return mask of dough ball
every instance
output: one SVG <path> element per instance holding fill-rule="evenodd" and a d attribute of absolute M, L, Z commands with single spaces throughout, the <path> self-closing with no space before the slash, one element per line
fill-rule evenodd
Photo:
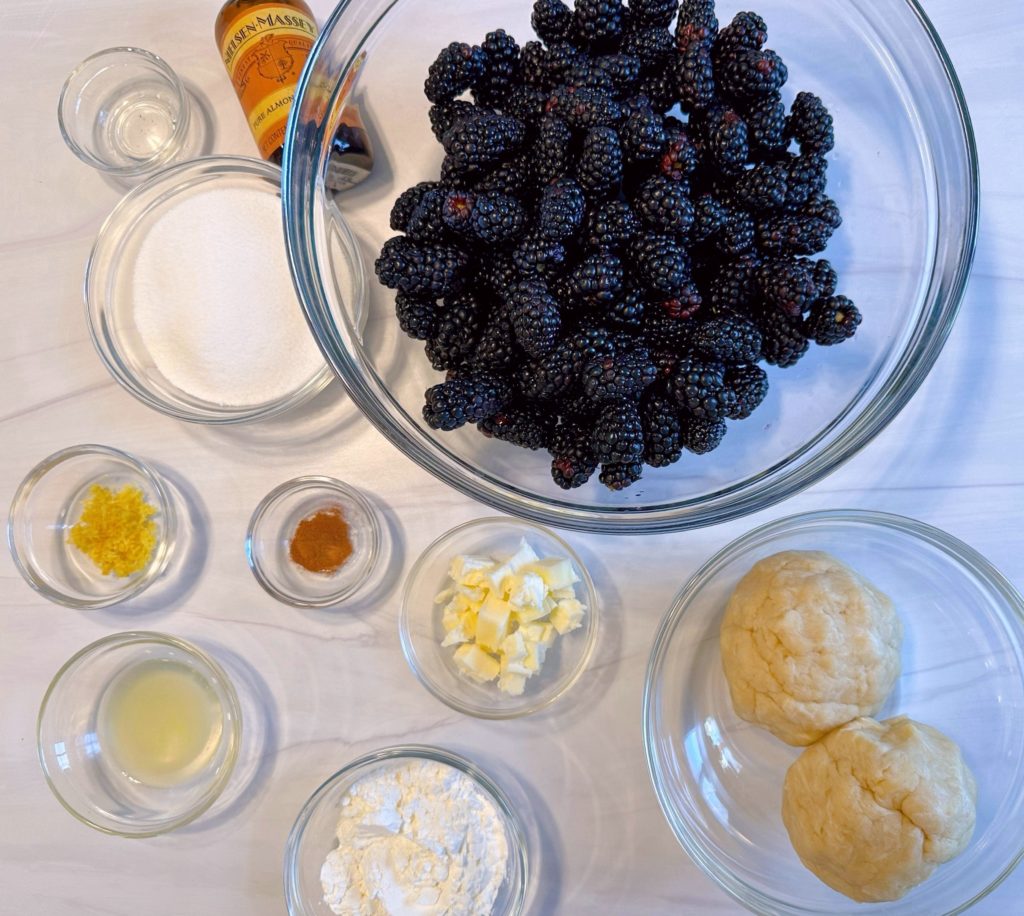
<path fill-rule="evenodd" d="M 784 782 L 782 814 L 790 839 L 803 864 L 830 887 L 859 902 L 878 902 L 898 899 L 967 847 L 975 825 L 976 784 L 955 743 L 935 729 L 902 716 L 879 722 L 865 717 L 852 721 L 804 751 L 789 769 Z"/>
<path fill-rule="evenodd" d="M 790 745 L 810 745 L 835 728 L 859 716 L 877 714 L 900 674 L 901 624 L 890 599 L 848 566 L 827 553 L 814 551 L 786 551 L 761 560 L 740 580 L 729 602 L 721 628 L 722 661 L 735 711 L 741 718 L 762 726 Z"/>

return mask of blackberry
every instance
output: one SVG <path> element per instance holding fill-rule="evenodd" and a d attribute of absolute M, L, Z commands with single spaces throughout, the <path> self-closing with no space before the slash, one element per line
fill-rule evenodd
<path fill-rule="evenodd" d="M 548 77 L 548 53 L 544 46 L 538 41 L 527 41 L 521 50 L 520 61 L 523 79 L 525 84 L 536 89 L 544 90 L 550 88 Z"/>
<path fill-rule="evenodd" d="M 613 189 L 617 189 L 622 177 L 622 149 L 618 133 L 612 127 L 596 127 L 589 130 L 584 140 L 581 154 L 577 163 L 577 179 L 585 191 L 598 196 L 605 196 Z"/>
<path fill-rule="evenodd" d="M 717 33 L 719 23 L 716 16 L 714 0 L 682 0 L 679 7 L 676 29 L 676 38 L 679 49 L 684 52 L 688 49 L 698 45 L 709 48 Z"/>
<path fill-rule="evenodd" d="M 667 64 L 660 70 L 652 71 L 642 76 L 637 88 L 637 92 L 647 98 L 652 109 L 659 114 L 664 115 L 677 104 L 676 74 L 671 64 Z"/>
<path fill-rule="evenodd" d="M 833 296 L 826 299 L 820 299 L 811 307 L 810 312 L 804 323 L 804 333 L 818 344 L 824 346 L 834 345 L 853 337 L 862 320 L 861 314 L 852 301 L 844 296 Z"/>
<path fill-rule="evenodd" d="M 439 186 L 437 182 L 431 181 L 424 181 L 404 191 L 398 198 L 392 208 L 389 221 L 391 229 L 398 232 L 405 232 L 410 218 L 426 193 L 435 189 Z"/>
<path fill-rule="evenodd" d="M 375 264 L 375 272 L 382 285 L 412 295 L 427 295 L 440 298 L 461 288 L 468 261 L 466 254 L 450 245 L 415 243 L 404 237 L 399 236 L 386 241 Z"/>
<path fill-rule="evenodd" d="M 491 315 L 489 320 L 480 333 L 475 349 L 470 361 L 475 368 L 496 371 L 512 371 L 525 360 L 524 353 L 517 343 L 511 320 L 507 308 L 499 308 Z"/>
<path fill-rule="evenodd" d="M 621 130 L 621 137 L 627 160 L 632 163 L 645 162 L 657 158 L 661 153 L 666 140 L 663 117 L 648 104 L 642 104 L 633 108 L 624 121 Z"/>
<path fill-rule="evenodd" d="M 696 331 L 693 337 L 693 346 L 707 358 L 729 364 L 734 363 L 755 362 L 760 357 L 762 341 L 760 331 L 753 323 L 739 316 L 723 316 L 710 319 L 702 324 Z"/>
<path fill-rule="evenodd" d="M 715 420 L 727 415 L 733 408 L 736 396 L 725 387 L 724 376 L 725 367 L 720 363 L 706 361 L 689 355 L 680 360 L 668 382 L 668 391 L 677 404 L 691 416 L 703 419 Z"/>
<path fill-rule="evenodd" d="M 588 328 L 577 331 L 567 342 L 572 357 L 574 373 L 579 373 L 590 362 L 608 355 L 614 355 L 616 350 L 612 335 L 602 328 Z"/>
<path fill-rule="evenodd" d="M 827 160 L 820 156 L 811 155 L 807 156 L 791 157 L 785 160 L 788 166 L 786 209 L 796 210 L 803 206 L 813 195 L 824 191 L 827 180 Z"/>
<path fill-rule="evenodd" d="M 727 431 L 726 423 L 722 420 L 711 420 L 693 417 L 687 417 L 682 420 L 681 440 L 684 447 L 695 454 L 702 455 L 711 452 L 720 445 Z"/>
<path fill-rule="evenodd" d="M 443 139 L 444 134 L 453 126 L 460 121 L 473 117 L 480 113 L 480 109 L 468 101 L 457 99 L 448 103 L 432 105 L 429 111 L 429 118 L 432 131 L 439 142 Z"/>
<path fill-rule="evenodd" d="M 502 109 L 504 114 L 515 118 L 526 126 L 528 133 L 534 133 L 545 112 L 548 95 L 546 91 L 526 84 L 521 84 L 513 87 L 504 102 Z"/>
<path fill-rule="evenodd" d="M 484 57 L 483 73 L 473 86 L 473 96 L 479 105 L 490 107 L 502 107 L 512 88 L 521 79 L 520 48 L 514 38 L 501 28 L 488 34 L 480 46 Z"/>
<path fill-rule="evenodd" d="M 681 357 L 680 353 L 673 349 L 657 349 L 652 352 L 652 361 L 654 362 L 657 372 L 659 381 L 667 380 L 673 373 Z"/>
<path fill-rule="evenodd" d="M 730 53 L 716 70 L 715 74 L 722 90 L 731 97 L 742 100 L 776 93 L 786 81 L 788 74 L 786 66 L 780 57 L 772 50 L 741 49 Z"/>
<path fill-rule="evenodd" d="M 811 255 L 824 250 L 833 231 L 827 223 L 819 219 L 784 214 L 777 216 L 771 216 L 759 221 L 757 228 L 757 242 L 763 252 L 778 255 Z"/>
<path fill-rule="evenodd" d="M 604 401 L 639 397 L 643 390 L 655 381 L 657 371 L 646 350 L 634 348 L 599 357 L 585 366 L 581 374 L 581 379 L 585 395 L 593 401 Z"/>
<path fill-rule="evenodd" d="M 577 355 L 568 341 L 562 341 L 552 351 L 541 359 L 523 364 L 515 371 L 515 380 L 524 397 L 548 401 L 555 400 L 565 395 L 572 387 L 576 380 L 577 372 L 576 367 Z"/>
<path fill-rule="evenodd" d="M 472 189 L 478 193 L 503 195 L 527 202 L 534 196 L 534 176 L 530 157 L 526 154 L 521 154 L 492 170 L 473 183 Z"/>
<path fill-rule="evenodd" d="M 598 126 L 616 126 L 622 117 L 622 107 L 607 90 L 587 87 L 561 86 L 553 92 L 548 102 L 547 108 L 564 118 L 571 128 L 582 132 Z"/>
<path fill-rule="evenodd" d="M 837 287 L 838 279 L 836 272 L 829 261 L 824 259 L 821 259 L 813 262 L 812 261 L 814 281 L 817 287 L 817 295 L 823 298 L 827 298 L 834 295 Z"/>
<path fill-rule="evenodd" d="M 451 156 L 446 155 L 442 161 L 440 179 L 440 184 L 449 189 L 456 189 L 467 190 L 482 177 L 483 173 L 478 167 L 467 166 L 462 162 Z"/>
<path fill-rule="evenodd" d="M 546 239 L 535 233 L 530 233 L 518 243 L 512 252 L 512 259 L 519 274 L 525 278 L 536 277 L 543 278 L 560 274 L 567 256 L 563 243 Z"/>
<path fill-rule="evenodd" d="M 666 467 L 678 461 L 682 454 L 681 424 L 678 409 L 673 402 L 664 397 L 656 395 L 647 399 L 643 406 L 641 414 L 644 436 L 644 462 L 653 467 Z"/>
<path fill-rule="evenodd" d="M 626 400 L 610 401 L 601 409 L 592 433 L 592 446 L 599 464 L 613 464 L 638 461 L 642 460 L 644 447 L 642 421 L 636 404 Z"/>
<path fill-rule="evenodd" d="M 799 321 L 789 317 L 779 310 L 774 309 L 766 312 L 760 317 L 758 323 L 762 333 L 762 357 L 767 363 L 784 368 L 792 367 L 808 351 L 809 343 Z"/>
<path fill-rule="evenodd" d="M 494 374 L 481 373 L 476 375 L 444 382 L 430 388 L 426 393 L 426 401 L 423 411 L 424 420 L 431 428 L 447 431 L 456 429 L 468 422 L 486 419 L 500 411 L 511 395 L 507 380 Z"/>
<path fill-rule="evenodd" d="M 702 125 L 705 142 L 705 154 L 710 157 L 717 169 L 725 175 L 740 173 L 749 157 L 749 148 L 747 127 L 746 123 L 734 109 L 721 106 L 709 112 Z"/>
<path fill-rule="evenodd" d="M 693 318 L 699 311 L 703 303 L 703 297 L 696 284 L 691 281 L 686 283 L 675 297 L 663 300 L 658 304 L 668 317 L 677 322 Z"/>
<path fill-rule="evenodd" d="M 631 23 L 644 27 L 665 27 L 669 26 L 676 14 L 678 6 L 678 0 L 630 0 L 629 8 L 631 16 Z"/>
<path fill-rule="evenodd" d="M 620 0 L 575 0 L 575 31 L 580 40 L 586 45 L 596 48 L 605 48 L 617 46 L 623 31 L 626 10 Z"/>
<path fill-rule="evenodd" d="M 561 325 L 561 314 L 558 302 L 551 295 L 545 283 L 535 280 L 525 280 L 516 284 L 508 291 L 507 302 L 516 340 L 527 354 L 535 358 L 544 356 L 554 348 Z"/>
<path fill-rule="evenodd" d="M 728 415 L 729 419 L 739 420 L 748 418 L 764 400 L 769 389 L 769 384 L 766 372 L 754 362 L 730 366 L 726 370 L 724 378 L 726 387 L 735 394 L 735 403 Z"/>
<path fill-rule="evenodd" d="M 436 334 L 438 323 L 438 310 L 434 299 L 408 295 L 400 292 L 396 295 L 395 306 L 396 314 L 402 331 L 411 338 L 419 340 L 427 340 Z"/>
<path fill-rule="evenodd" d="M 636 211 L 647 225 L 653 230 L 673 235 L 686 235 L 692 226 L 694 218 L 694 208 L 682 185 L 663 176 L 656 174 L 647 179 L 640 188 L 634 200 Z"/>
<path fill-rule="evenodd" d="M 787 145 L 786 130 L 786 109 L 779 93 L 772 93 L 749 102 L 744 109 L 744 116 L 748 129 L 748 140 L 751 148 L 763 153 L 774 153 L 784 149 Z"/>
<path fill-rule="evenodd" d="M 568 178 L 559 178 L 547 186 L 542 194 L 538 212 L 538 227 L 541 235 L 551 240 L 560 241 L 573 237 L 580 230 L 586 207 L 586 201 L 583 191 L 577 182 Z"/>
<path fill-rule="evenodd" d="M 705 110 L 713 103 L 715 94 L 715 79 L 710 48 L 706 42 L 694 42 L 681 52 L 676 61 L 674 72 L 676 88 L 681 108 L 686 112 L 691 114 Z"/>
<path fill-rule="evenodd" d="M 413 241 L 430 243 L 445 241 L 449 235 L 449 227 L 444 218 L 447 194 L 456 192 L 446 192 L 440 188 L 426 192 L 411 216 L 406 229 L 406 236 Z"/>
<path fill-rule="evenodd" d="M 436 333 L 426 342 L 426 354 L 433 368 L 438 371 L 460 368 L 469 362 L 479 340 L 485 315 L 484 311 L 473 294 L 467 292 L 445 298 L 443 307 L 439 308 Z"/>
<path fill-rule="evenodd" d="M 592 304 L 607 303 L 615 299 L 623 286 L 624 272 L 620 259 L 609 252 L 598 251 L 587 256 L 570 274 L 570 282 L 574 297 Z"/>
<path fill-rule="evenodd" d="M 486 63 L 483 49 L 460 42 L 453 42 L 443 49 L 429 68 L 424 90 L 429 102 L 446 104 L 480 81 L 484 72 Z"/>
<path fill-rule="evenodd" d="M 567 123 L 560 117 L 554 114 L 545 114 L 539 123 L 537 135 L 531 149 L 534 170 L 538 180 L 542 183 L 546 184 L 565 175 L 570 167 L 570 157 L 572 142 L 572 133 Z"/>
<path fill-rule="evenodd" d="M 764 262 L 757 270 L 756 277 L 759 289 L 766 304 L 782 311 L 792 317 L 799 317 L 810 308 L 811 304 L 819 295 L 813 264 L 805 260 L 771 259 Z"/>
<path fill-rule="evenodd" d="M 735 257 L 750 251 L 754 245 L 756 226 L 754 219 L 747 211 L 740 209 L 732 209 L 714 242 L 716 249 L 727 257 Z"/>
<path fill-rule="evenodd" d="M 643 335 L 645 343 L 657 351 L 674 351 L 678 354 L 689 349 L 689 339 L 695 324 L 692 320 L 673 319 L 664 309 L 652 304 L 650 308 L 646 309 L 643 321 Z"/>
<path fill-rule="evenodd" d="M 505 441 L 522 448 L 533 450 L 546 449 L 551 439 L 555 418 L 547 406 L 528 401 L 514 401 L 492 416 L 478 422 L 477 426 L 481 433 L 487 437 Z"/>
<path fill-rule="evenodd" d="M 554 482 L 562 489 L 578 488 L 586 483 L 597 469 L 598 463 L 591 441 L 590 431 L 585 427 L 570 420 L 559 424 L 553 433 L 548 449 L 552 456 L 551 472 Z"/>
<path fill-rule="evenodd" d="M 719 315 L 734 311 L 742 313 L 748 311 L 758 297 L 758 291 L 756 271 L 760 263 L 756 257 L 745 255 L 737 259 L 720 263 L 705 287 L 712 314 Z"/>
<path fill-rule="evenodd" d="M 751 12 L 741 12 L 736 14 L 732 21 L 718 32 L 714 45 L 716 64 L 724 63 L 729 55 L 741 50 L 760 50 L 767 39 L 767 28 L 765 22 L 758 14 Z"/>
<path fill-rule="evenodd" d="M 746 209 L 752 211 L 774 210 L 782 207 L 785 203 L 789 170 L 783 164 L 769 163 L 761 163 L 740 174 L 733 187 L 734 198 Z"/>
<path fill-rule="evenodd" d="M 612 200 L 599 205 L 588 214 L 584 235 L 585 244 L 593 248 L 617 249 L 637 237 L 640 230 L 640 222 L 632 208 L 624 201 Z"/>
<path fill-rule="evenodd" d="M 713 195 L 705 193 L 699 196 L 694 202 L 694 219 L 690 234 L 691 240 L 695 243 L 703 242 L 715 235 L 722 229 L 729 217 L 729 210 Z"/>
<path fill-rule="evenodd" d="M 628 487 L 633 483 L 641 479 L 643 468 L 643 462 L 638 460 L 627 462 L 608 464 L 602 464 L 599 476 L 599 481 L 612 491 L 620 491 Z"/>
<path fill-rule="evenodd" d="M 787 133 L 798 142 L 802 153 L 822 155 L 830 151 L 834 146 L 833 118 L 819 96 L 809 92 L 799 92 L 792 104 L 787 125 Z"/>
<path fill-rule="evenodd" d="M 662 175 L 671 180 L 678 182 L 684 180 L 693 173 L 697 166 L 698 157 L 696 149 L 688 134 L 683 130 L 670 137 L 667 146 L 661 156 L 659 163 L 659 169 Z"/>
<path fill-rule="evenodd" d="M 597 71 L 606 75 L 611 81 L 613 91 L 622 96 L 634 89 L 641 77 L 641 60 L 636 56 L 623 53 L 617 53 L 596 58 L 593 63 Z"/>
<path fill-rule="evenodd" d="M 500 299 L 504 299 L 505 291 L 519 279 L 518 272 L 511 255 L 502 251 L 491 254 L 477 263 L 477 282 Z"/>
<path fill-rule="evenodd" d="M 485 244 L 496 244 L 512 240 L 523 233 L 528 218 L 521 204 L 515 198 L 499 194 L 491 194 L 457 191 L 449 191 L 444 199 L 442 213 L 444 224 L 451 230 Z"/>
<path fill-rule="evenodd" d="M 611 327 L 622 329 L 637 330 L 641 329 L 646 303 L 642 295 L 637 290 L 628 290 L 608 306 L 604 316 Z"/>
<path fill-rule="evenodd" d="M 837 204 L 832 199 L 821 193 L 813 193 L 799 211 L 800 217 L 820 220 L 833 230 L 837 229 L 842 223 L 842 218 Z"/>
<path fill-rule="evenodd" d="M 647 28 L 633 29 L 625 35 L 620 48 L 621 53 L 635 57 L 640 61 L 642 76 L 663 72 L 665 66 L 675 57 L 676 47 L 675 40 L 667 28 Z"/>
<path fill-rule="evenodd" d="M 613 95 L 618 93 L 615 84 L 611 75 L 597 65 L 596 59 L 582 58 L 572 65 L 566 80 L 567 85 L 576 88 L 585 88 L 599 89 Z"/>
<path fill-rule="evenodd" d="M 541 40 L 549 43 L 567 40 L 572 35 L 574 22 L 572 11 L 562 0 L 536 0 L 533 6 L 531 21 L 534 30 Z"/>
<path fill-rule="evenodd" d="M 551 43 L 544 54 L 543 60 L 545 85 L 549 89 L 567 82 L 569 74 L 575 63 L 587 56 L 576 45 L 567 41 Z"/>
<path fill-rule="evenodd" d="M 459 121 L 445 133 L 442 141 L 445 151 L 457 165 L 466 168 L 485 166 L 499 161 L 520 147 L 525 139 L 525 126 L 515 118 L 491 113 L 483 113 L 476 117 Z"/>
<path fill-rule="evenodd" d="M 677 294 L 689 278 L 689 259 L 685 250 L 674 240 L 666 235 L 644 235 L 634 243 L 632 251 L 636 264 L 636 279 L 654 293 L 667 297 Z"/>

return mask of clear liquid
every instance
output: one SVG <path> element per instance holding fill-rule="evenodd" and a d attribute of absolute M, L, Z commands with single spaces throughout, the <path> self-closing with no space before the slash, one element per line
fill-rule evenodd
<path fill-rule="evenodd" d="M 106 158 L 143 162 L 153 158 L 166 148 L 174 136 L 180 111 L 178 99 L 163 84 L 154 82 L 138 85 L 130 91 L 119 94 L 101 111 L 95 127 L 95 143 Z"/>
<path fill-rule="evenodd" d="M 188 666 L 172 661 L 153 660 L 141 662 L 121 673 L 109 686 L 100 707 L 98 729 L 102 749 L 126 776 L 141 783 L 159 787 L 170 787 L 187 781 L 205 768 L 216 752 L 223 729 L 221 704 L 210 686 Z"/>

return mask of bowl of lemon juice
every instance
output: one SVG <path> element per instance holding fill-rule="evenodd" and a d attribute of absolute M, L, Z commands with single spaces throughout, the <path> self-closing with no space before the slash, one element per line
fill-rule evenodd
<path fill-rule="evenodd" d="M 241 715 L 237 695 L 226 673 L 213 658 L 184 640 L 152 632 L 128 632 L 106 637 L 82 649 L 63 666 L 51 683 L 40 708 L 37 734 L 39 758 L 48 783 L 57 799 L 75 817 L 102 832 L 133 837 L 155 836 L 189 823 L 210 807 L 227 784 L 237 756 L 241 733 Z"/>

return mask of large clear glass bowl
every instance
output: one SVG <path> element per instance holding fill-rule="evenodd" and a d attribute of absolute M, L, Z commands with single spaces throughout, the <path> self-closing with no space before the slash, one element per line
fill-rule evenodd
<path fill-rule="evenodd" d="M 1011 584 L 973 549 L 940 530 L 906 518 L 866 511 L 828 511 L 795 516 L 768 524 L 735 541 L 709 560 L 683 587 L 661 624 L 648 666 L 643 705 L 644 740 L 649 767 L 661 807 L 676 838 L 697 864 L 728 893 L 755 912 L 770 914 L 898 914 L 926 916 L 960 913 L 1000 884 L 1024 854 L 1024 602 Z M 801 865 L 780 818 L 784 774 L 802 750 L 782 743 L 765 730 L 737 718 L 721 666 L 719 631 L 727 600 L 741 577 L 760 559 L 785 550 L 825 550 L 852 566 L 891 597 L 904 625 L 901 677 L 876 719 L 902 714 L 938 728 L 958 743 L 978 785 L 976 826 L 969 847 L 898 902 L 859 905 L 830 889 Z"/>
<path fill-rule="evenodd" d="M 867 444 L 904 407 L 932 366 L 953 324 L 968 276 L 975 244 L 978 206 L 977 160 L 969 118 L 958 80 L 939 38 L 915 0 L 839 0 L 818 4 L 765 0 L 756 6 L 769 25 L 769 43 L 788 63 L 787 102 L 799 88 L 821 94 L 835 116 L 839 146 L 831 157 L 829 190 L 841 205 L 845 221 L 826 254 L 840 270 L 842 291 L 857 302 L 866 318 L 855 340 L 835 349 L 817 349 L 792 369 L 771 372 L 772 391 L 752 420 L 733 424 L 724 444 L 710 456 L 687 456 L 670 469 L 649 470 L 639 484 L 615 494 L 595 482 L 566 494 L 551 481 L 548 456 L 485 439 L 472 427 L 445 434 L 428 429 L 421 418 L 424 389 L 440 380 L 423 356 L 422 345 L 403 336 L 394 317 L 394 295 L 371 278 L 366 290 L 365 326 L 359 320 L 363 303 L 343 294 L 362 260 L 370 264 L 389 235 L 388 212 L 401 190 L 438 174 L 443 152 L 430 132 L 422 80 L 438 50 L 452 40 L 480 41 L 487 31 L 503 26 L 524 43 L 530 36 L 530 0 L 483 0 L 454 8 L 444 0 L 343 0 L 325 25 L 300 84 L 289 130 L 283 176 L 286 231 L 295 283 L 320 347 L 357 405 L 388 439 L 421 466 L 461 491 L 504 511 L 550 525 L 609 532 L 652 532 L 700 527 L 762 509 L 821 479 Z M 323 187 L 327 161 L 344 106 L 358 104 L 377 151 L 373 174 L 360 185 L 334 197 Z M 719 18 L 728 19 L 741 7 L 721 3 Z"/>

